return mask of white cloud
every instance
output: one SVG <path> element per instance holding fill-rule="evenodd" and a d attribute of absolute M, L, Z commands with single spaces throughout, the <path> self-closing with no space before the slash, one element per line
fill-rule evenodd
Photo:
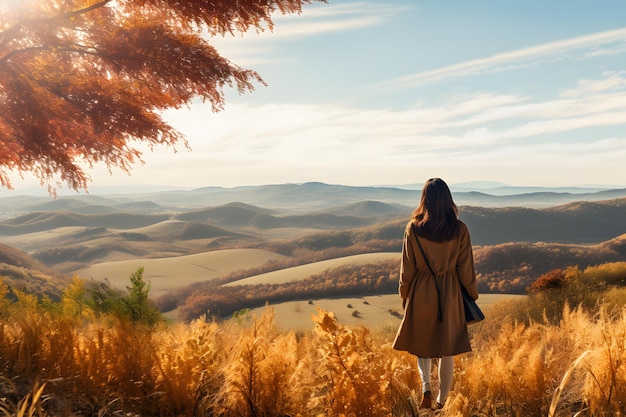
<path fill-rule="evenodd" d="M 309 8 L 305 7 L 302 13 L 296 17 L 289 15 L 277 15 L 273 17 L 275 24 L 275 31 L 278 36 L 308 36 L 358 28 L 378 25 L 388 21 L 395 15 L 405 12 L 409 7 L 369 2 L 351 2 L 353 3 L 320 5 Z"/>
<path fill-rule="evenodd" d="M 626 80 L 622 73 L 608 72 L 600 79 L 579 81 L 576 87 L 565 90 L 554 98 L 541 101 L 527 97 L 504 96 L 501 105 L 493 106 L 485 105 L 464 117 L 457 117 L 453 120 L 449 120 L 446 126 L 469 129 L 473 126 L 481 126 L 486 141 L 489 136 L 494 141 L 505 140 L 605 126 L 616 126 L 626 124 Z M 491 130 L 489 126 L 503 123 L 507 126 Z M 491 101 L 498 101 L 493 97 Z"/>
<path fill-rule="evenodd" d="M 443 176 L 453 181 L 482 178 L 496 178 L 505 182 L 523 174 L 524 169 L 538 176 L 558 166 L 561 174 L 570 174 L 569 183 L 609 182 L 609 171 L 618 172 L 626 157 L 626 135 L 607 134 L 592 129 L 608 126 L 624 126 L 626 119 L 626 88 L 620 74 L 608 73 L 602 78 L 582 80 L 576 86 L 551 99 L 539 100 L 529 96 L 502 95 L 484 92 L 454 97 L 439 105 L 420 104 L 410 109 L 364 109 L 335 105 L 331 106 L 269 103 L 264 105 L 234 104 L 219 113 L 213 113 L 208 105 L 194 105 L 191 109 L 166 112 L 166 118 L 186 135 L 192 148 L 188 153 L 182 146 L 176 155 L 166 148 L 157 148 L 152 152 L 143 147 L 146 164 L 133 166 L 131 178 L 116 170 L 111 178 L 102 167 L 96 167 L 92 176 L 98 179 L 96 185 L 124 182 L 193 186 L 214 184 L 227 186 L 260 183 L 319 180 L 333 183 L 372 184 L 411 182 L 407 175 Z M 587 139 L 570 140 L 563 133 L 579 131 L 585 129 Z M 598 172 L 590 173 L 582 167 L 593 167 Z M 472 173 L 463 179 L 461 171 Z"/>
<path fill-rule="evenodd" d="M 305 7 L 300 15 L 283 15 L 278 13 L 273 16 L 274 24 L 274 32 L 266 31 L 258 34 L 256 30 L 234 36 L 216 37 L 207 38 L 209 42 L 213 45 L 230 60 L 242 66 L 254 66 L 266 62 L 278 62 L 288 59 L 284 57 L 277 58 L 276 52 L 280 42 L 295 41 L 307 37 L 352 30 L 381 25 L 390 20 L 393 16 L 406 11 L 408 7 L 370 2 L 354 2 L 338 5 L 317 5 L 313 7 Z"/>
<path fill-rule="evenodd" d="M 340 20 L 312 21 L 306 21 L 288 25 L 287 24 L 277 25 L 274 30 L 274 35 L 278 38 L 288 38 L 292 39 L 298 37 L 318 35 L 333 32 L 349 30 L 378 25 L 386 21 L 380 16 L 363 15 Z"/>
<path fill-rule="evenodd" d="M 452 78 L 458 78 L 496 71 L 503 71 L 512 64 L 544 58 L 554 59 L 556 55 L 583 48 L 595 47 L 613 42 L 626 40 L 626 28 L 611 30 L 543 44 L 498 54 L 485 58 L 475 59 L 444 67 L 420 72 L 378 84 L 379 89 L 400 89 L 416 87 L 430 83 Z M 613 50 L 617 53 L 626 52 L 626 49 Z"/>
<path fill-rule="evenodd" d="M 452 182 L 486 178 L 521 184 L 546 184 L 545 175 L 558 167 L 558 175 L 567 180 L 560 184 L 619 182 L 613 178 L 622 170 L 626 157 L 626 88 L 622 74 L 606 73 L 602 78 L 582 80 L 574 87 L 548 99 L 483 92 L 452 97 L 437 106 L 423 103 L 407 109 L 366 109 L 336 105 L 308 105 L 284 103 L 270 103 L 262 105 L 231 104 L 221 113 L 213 113 L 208 105 L 195 104 L 191 109 L 168 111 L 165 118 L 186 135 L 192 148 L 188 153 L 182 146 L 176 155 L 166 148 L 156 148 L 154 153 L 143 147 L 146 164 L 133 166 L 131 178 L 118 171 L 111 178 L 101 166 L 92 171 L 97 186 L 123 182 L 184 186 L 222 185 L 226 186 L 283 182 L 319 181 L 354 184 L 397 184 L 438 175 Z M 603 129 L 607 126 L 616 127 L 609 133 Z"/>
<path fill-rule="evenodd" d="M 611 90 L 620 90 L 626 88 L 626 80 L 623 76 L 626 72 L 616 72 L 612 71 L 604 73 L 606 78 L 598 80 L 581 80 L 576 88 L 566 90 L 562 95 L 564 97 L 576 97 L 578 96 Z"/>
<path fill-rule="evenodd" d="M 197 108 L 190 113 L 172 112 L 172 123 L 181 127 L 190 140 L 194 158 L 216 157 L 231 160 L 294 162 L 304 165 L 321 163 L 339 164 L 357 161 L 377 166 L 381 160 L 404 162 L 423 156 L 435 158 L 445 155 L 467 155 L 483 153 L 487 147 L 501 149 L 525 142 L 527 138 L 543 137 L 578 130 L 626 124 L 626 93 L 610 90 L 621 84 L 611 75 L 604 79 L 579 82 L 579 94 L 567 89 L 567 96 L 541 101 L 526 97 L 485 93 L 455 97 L 437 107 L 423 104 L 406 110 L 380 109 L 372 110 L 334 106 L 289 104 L 233 105 L 222 113 L 207 117 L 197 113 Z"/>
<path fill-rule="evenodd" d="M 602 47 L 595 47 L 584 55 L 585 58 L 590 58 L 602 56 L 609 56 L 621 54 L 626 52 L 626 42 L 617 42 L 611 45 L 602 45 Z"/>
<path fill-rule="evenodd" d="M 405 6 L 400 6 L 388 3 L 374 2 L 351 2 L 340 4 L 335 4 L 331 2 L 330 4 L 311 6 L 304 6 L 302 15 L 312 18 L 331 17 L 346 15 L 371 14 L 369 15 L 391 15 L 407 11 L 412 8 Z M 275 20 L 284 20 L 289 17 L 286 15 L 276 15 Z"/>

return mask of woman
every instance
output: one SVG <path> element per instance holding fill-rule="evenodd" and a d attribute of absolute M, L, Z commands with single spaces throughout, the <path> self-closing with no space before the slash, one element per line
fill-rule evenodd
<path fill-rule="evenodd" d="M 454 366 L 454 355 L 471 351 L 459 283 L 465 287 L 474 299 L 478 298 L 475 269 L 469 233 L 465 224 L 458 219 L 458 209 L 445 182 L 439 178 L 427 180 L 423 188 L 420 202 L 405 230 L 400 273 L 399 290 L 404 310 L 404 316 L 394 342 L 394 349 L 407 351 L 417 356 L 423 396 L 421 408 L 432 408 L 432 396 L 430 384 L 431 358 L 440 358 L 439 369 L 440 388 L 437 398 L 437 407 L 442 409 L 452 385 Z M 431 273 L 428 263 L 435 274 Z"/>

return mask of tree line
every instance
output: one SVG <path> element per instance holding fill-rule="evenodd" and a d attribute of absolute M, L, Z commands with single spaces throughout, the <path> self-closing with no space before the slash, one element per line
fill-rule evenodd
<path fill-rule="evenodd" d="M 381 261 L 376 263 L 364 264 L 348 264 L 340 267 L 327 270 L 304 279 L 281 284 L 270 284 L 223 286 L 216 281 L 206 284 L 192 292 L 184 299 L 177 303 L 180 318 L 185 321 L 194 319 L 204 314 L 217 317 L 227 317 L 240 310 L 260 307 L 268 303 L 273 304 L 287 301 L 375 294 L 385 294 L 397 292 L 399 275 L 398 263 L 394 261 Z M 171 306 L 175 301 L 171 295 L 165 295 L 157 300 L 157 306 L 163 310 L 164 306 Z"/>

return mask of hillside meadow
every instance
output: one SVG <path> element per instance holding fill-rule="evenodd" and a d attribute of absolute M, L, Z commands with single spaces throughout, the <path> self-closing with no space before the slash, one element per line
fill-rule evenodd
<path fill-rule="evenodd" d="M 0 415 L 41 416 L 333 416 L 409 416 L 409 395 L 419 398 L 419 381 L 413 356 L 391 350 L 391 342 L 402 316 L 397 290 L 401 237 L 410 209 L 396 204 L 368 201 L 318 209 L 260 208 L 241 203 L 183 209 L 172 204 L 179 199 L 195 205 L 194 193 L 174 195 L 167 206 L 123 199 L 79 199 L 46 203 L 39 208 L 50 211 L 23 213 L 0 222 L 0 237 L 9 247 L 0 250 L 2 280 L 0 304 Z M 472 233 L 481 303 L 487 314 L 487 321 L 470 327 L 474 353 L 456 358 L 456 383 L 441 416 L 603 416 L 624 414 L 626 312 L 624 295 L 626 242 L 623 216 L 626 198 L 612 201 L 570 204 L 549 209 L 461 207 Z M 520 235 L 532 223 L 534 233 Z M 510 236 L 531 236 L 526 242 Z"/>
<path fill-rule="evenodd" d="M 24 251 L 45 268 L 66 276 L 65 283 L 73 275 L 108 283 L 115 289 L 123 291 L 129 276 L 141 266 L 151 287 L 151 296 L 163 313 L 189 321 L 204 313 L 225 318 L 237 310 L 262 307 L 267 301 L 274 305 L 288 301 L 390 294 L 396 293 L 397 265 L 403 231 L 410 208 L 389 200 L 377 201 L 364 199 L 367 195 L 389 196 L 395 190 L 351 189 L 314 184 L 303 186 L 275 187 L 237 191 L 252 198 L 255 192 L 267 192 L 274 197 L 308 189 L 340 198 L 348 191 L 363 200 L 333 206 L 326 200 L 323 207 L 287 206 L 268 208 L 237 202 L 214 206 L 201 206 L 203 200 L 194 198 L 214 189 L 180 194 L 182 205 L 176 206 L 170 195 L 72 197 L 36 203 L 27 197 L 7 200 L 14 216 L 0 222 L 0 238 L 7 244 Z M 537 209 L 518 207 L 461 207 L 461 216 L 471 229 L 479 281 L 479 291 L 484 294 L 525 294 L 528 286 L 541 274 L 564 265 L 586 266 L 624 260 L 626 256 L 625 198 L 615 200 L 570 203 L 560 206 Z M 42 268 L 17 267 L 8 263 L 1 268 L 7 283 L 57 300 L 64 280 L 39 273 Z M 148 199 L 168 197 L 168 205 Z M 528 241 L 508 240 L 527 236 Z"/>
<path fill-rule="evenodd" d="M 106 279 L 121 290 L 132 270 L 144 265 L 146 279 L 151 285 L 153 298 L 161 310 L 169 316 L 189 320 L 206 313 L 226 317 L 239 309 L 263 307 L 267 301 L 273 305 L 292 300 L 305 301 L 324 298 L 348 298 L 356 296 L 396 294 L 400 252 L 382 252 L 364 253 L 359 243 L 340 248 L 324 234 L 327 240 L 328 249 L 304 252 L 301 245 L 289 246 L 301 248 L 299 253 L 285 252 L 280 245 L 265 244 L 263 249 L 224 249 L 186 256 L 98 263 L 77 273 L 83 278 Z M 525 294 L 528 286 L 540 275 L 563 265 L 577 265 L 585 267 L 590 265 L 623 260 L 626 254 L 626 234 L 594 245 L 533 243 L 518 242 L 489 246 L 475 246 L 474 251 L 480 292 L 484 294 Z M 257 257 L 244 255 L 256 253 Z"/>
<path fill-rule="evenodd" d="M 261 316 L 269 306 L 274 311 L 274 322 L 278 328 L 287 331 L 303 332 L 313 330 L 315 322 L 311 318 L 317 315 L 319 310 L 332 312 L 337 321 L 344 325 L 354 327 L 363 326 L 373 331 L 389 331 L 397 328 L 402 318 L 402 311 L 400 299 L 398 294 L 386 294 L 382 295 L 372 295 L 357 297 L 327 298 L 284 302 L 256 308 L 249 310 L 250 315 Z M 486 311 L 493 305 L 503 301 L 512 301 L 526 297 L 526 295 L 500 294 L 480 294 L 478 305 Z"/>
<path fill-rule="evenodd" d="M 363 230 L 306 234 L 301 238 L 259 242 L 251 247 L 244 246 L 226 249 L 212 249 L 188 255 L 167 256 L 161 252 L 151 252 L 128 259 L 108 260 L 121 253 L 108 246 L 95 245 L 91 250 L 103 257 L 75 273 L 82 278 L 108 282 L 113 288 L 123 291 L 130 275 L 140 267 L 144 267 L 144 275 L 151 288 L 151 296 L 164 314 L 176 319 L 191 320 L 203 314 L 215 315 L 224 318 L 238 310 L 260 308 L 268 302 L 273 305 L 291 301 L 308 301 L 312 299 L 339 299 L 360 296 L 396 294 L 399 252 L 376 252 L 377 247 L 395 247 L 398 243 L 397 236 L 389 240 L 368 240 L 374 232 L 368 228 Z M 570 244 L 515 242 L 489 246 L 474 246 L 474 252 L 478 274 L 479 291 L 483 294 L 525 294 L 528 286 L 541 274 L 564 265 L 586 266 L 624 260 L 626 255 L 626 234 L 607 241 L 595 244 Z M 57 299 L 63 279 L 48 277 L 36 271 L 29 272 L 27 262 L 19 270 L 14 266 L 0 262 L 7 283 Z M 46 268 L 41 261 L 31 259 L 37 269 Z M 67 247 L 59 247 L 70 257 Z M 385 230 L 384 226 L 377 226 L 378 230 Z M 367 241 L 369 246 L 363 246 L 362 241 Z"/>
<path fill-rule="evenodd" d="M 174 257 L 137 259 L 97 263 L 77 272 L 78 276 L 100 280 L 108 280 L 113 287 L 121 289 L 127 284 L 129 273 L 141 267 L 146 271 L 144 277 L 150 283 L 152 296 L 157 297 L 177 288 L 199 282 L 205 282 L 241 269 L 248 269 L 260 266 L 269 262 L 287 259 L 287 257 L 273 252 L 257 249 L 231 249 L 213 251 Z"/>
<path fill-rule="evenodd" d="M 396 326 L 387 326 L 380 329 L 347 325 L 334 313 L 318 307 L 311 319 L 314 328 L 302 331 L 287 331 L 276 325 L 279 312 L 270 306 L 257 313 L 243 312 L 229 320 L 217 322 L 204 317 L 185 323 L 169 324 L 163 321 L 148 325 L 139 317 L 99 313 L 90 306 L 88 292 L 81 292 L 80 279 L 66 289 L 60 302 L 42 302 L 22 292 L 16 301 L 0 298 L 0 375 L 3 393 L 0 409 L 5 415 L 54 416 L 283 416 L 312 416 L 381 417 L 410 415 L 409 395 L 419 401 L 420 383 L 414 356 L 390 348 Z M 485 309 L 487 320 L 470 328 L 473 353 L 455 357 L 455 383 L 445 406 L 436 416 L 612 416 L 626 413 L 626 350 L 623 343 L 626 336 L 626 292 L 620 284 L 626 275 L 626 262 L 582 268 L 571 267 L 548 274 L 538 281 L 528 297 L 496 302 Z"/>

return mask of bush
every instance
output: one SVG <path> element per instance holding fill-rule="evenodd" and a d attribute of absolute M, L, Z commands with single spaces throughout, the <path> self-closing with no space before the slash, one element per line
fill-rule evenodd
<path fill-rule="evenodd" d="M 583 273 L 583 278 L 585 282 L 593 283 L 594 282 L 602 282 L 608 285 L 626 286 L 626 262 L 614 262 L 610 263 L 607 263 L 595 266 L 590 266 L 585 269 Z"/>
<path fill-rule="evenodd" d="M 588 273 L 589 267 L 583 274 L 578 267 L 569 267 L 551 271 L 541 276 L 529 286 L 530 297 L 526 302 L 528 307 L 524 310 L 526 317 L 516 317 L 526 323 L 530 321 L 539 322 L 546 321 L 553 324 L 558 323 L 566 306 L 573 308 L 581 307 L 590 312 L 597 311 L 598 305 L 602 303 L 602 296 L 607 288 L 606 281 L 597 277 L 603 276 L 594 268 Z"/>
<path fill-rule="evenodd" d="M 91 281 L 87 287 L 85 281 L 75 276 L 72 282 L 63 293 L 62 303 L 64 312 L 71 311 L 77 308 L 81 316 L 88 308 L 93 315 L 113 315 L 119 318 L 124 318 L 133 322 L 154 325 L 165 320 L 159 310 L 149 299 L 149 292 L 150 286 L 144 281 L 143 276 L 144 270 L 142 266 L 130 276 L 130 286 L 126 286 L 127 296 L 111 287 L 109 281 Z"/>

